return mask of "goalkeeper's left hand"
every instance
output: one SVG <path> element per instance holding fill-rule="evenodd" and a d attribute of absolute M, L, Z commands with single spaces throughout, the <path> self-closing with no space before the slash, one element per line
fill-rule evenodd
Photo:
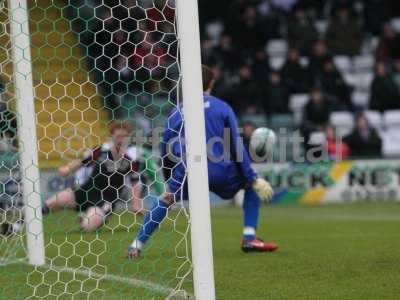
<path fill-rule="evenodd" d="M 257 178 L 253 183 L 252 185 L 254 190 L 258 195 L 261 199 L 263 201 L 269 202 L 272 198 L 273 194 L 273 190 L 269 182 L 262 178 Z"/>

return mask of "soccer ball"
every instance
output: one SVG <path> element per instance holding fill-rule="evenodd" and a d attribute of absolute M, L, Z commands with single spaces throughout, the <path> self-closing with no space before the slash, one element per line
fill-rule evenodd
<path fill-rule="evenodd" d="M 276 135 L 274 131 L 268 128 L 264 127 L 260 127 L 255 130 L 254 131 L 251 136 L 250 143 L 250 151 L 252 151 L 259 157 L 271 156 L 273 153 L 274 147 L 276 143 L 277 140 Z"/>

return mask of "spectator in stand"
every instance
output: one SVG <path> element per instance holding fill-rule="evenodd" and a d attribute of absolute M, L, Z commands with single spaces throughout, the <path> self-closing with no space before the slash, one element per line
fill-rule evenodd
<path fill-rule="evenodd" d="M 338 160 L 347 159 L 350 153 L 350 150 L 347 144 L 340 140 L 339 140 L 334 127 L 330 125 L 328 125 L 325 130 L 327 151 L 328 155 L 331 160 Z"/>
<path fill-rule="evenodd" d="M 350 97 L 351 90 L 344 80 L 341 74 L 337 69 L 332 58 L 329 58 L 324 61 L 323 68 L 320 78 L 316 80 L 315 84 L 319 84 L 326 95 L 334 100 L 335 104 L 335 110 L 353 110 L 353 105 L 351 101 L 351 95 Z"/>
<path fill-rule="evenodd" d="M 217 64 L 221 64 L 223 66 L 224 70 L 229 70 L 227 71 L 232 72 L 234 69 L 238 67 L 238 63 L 240 62 L 240 55 L 237 49 L 236 49 L 232 43 L 232 40 L 231 36 L 225 33 L 221 36 L 219 44 L 215 49 L 215 56 L 216 62 Z"/>
<path fill-rule="evenodd" d="M 311 47 L 315 42 L 318 38 L 318 33 L 312 21 L 308 17 L 305 10 L 299 5 L 294 11 L 291 19 L 288 24 L 288 40 L 290 48 L 298 48 L 302 55 L 308 56 L 311 52 Z"/>
<path fill-rule="evenodd" d="M 260 98 L 260 87 L 254 79 L 253 75 L 252 70 L 249 66 L 245 65 L 240 68 L 239 73 L 238 81 L 232 94 L 232 105 L 235 111 L 239 113 L 247 111 L 249 109 L 253 110 L 258 107 L 261 101 Z"/>
<path fill-rule="evenodd" d="M 341 6 L 334 14 L 330 21 L 326 35 L 326 39 L 328 44 L 329 49 L 336 55 L 348 55 L 352 56 L 358 54 L 360 50 L 362 42 L 362 32 L 358 20 L 351 16 L 349 9 L 345 6 Z"/>
<path fill-rule="evenodd" d="M 351 134 L 344 138 L 344 142 L 349 146 L 350 150 L 350 155 L 357 158 L 376 157 L 381 156 L 382 141 L 375 129 L 370 125 L 364 113 L 359 113 L 356 118 L 356 126 Z"/>
<path fill-rule="evenodd" d="M 293 48 L 289 50 L 288 56 L 284 65 L 281 71 L 282 77 L 289 90 L 290 94 L 303 93 L 307 93 L 310 88 L 310 73 L 308 67 L 302 65 L 300 61 L 300 54 L 298 50 Z"/>
<path fill-rule="evenodd" d="M 376 110 L 383 111 L 393 109 L 400 109 L 400 96 L 399 89 L 391 75 L 389 73 L 386 66 L 384 62 L 377 62 L 375 69 L 375 77 L 372 83 L 371 88 L 371 96 L 369 104 L 371 110 Z"/>
<path fill-rule="evenodd" d="M 385 61 L 397 59 L 400 59 L 400 36 L 392 27 L 390 23 L 385 23 L 382 29 L 382 35 L 379 42 L 376 53 L 376 59 L 380 61 Z"/>
<path fill-rule="evenodd" d="M 269 62 L 267 53 L 262 49 L 258 49 L 258 50 L 255 54 L 254 58 L 253 67 L 252 66 L 253 71 L 254 79 L 262 85 L 265 83 L 265 78 L 268 78 L 269 75 L 271 70 L 271 67 Z"/>
<path fill-rule="evenodd" d="M 323 94 L 321 88 L 315 87 L 311 92 L 310 98 L 304 108 L 303 115 L 303 124 L 307 124 L 307 126 L 310 126 L 316 129 L 321 129 L 328 123 L 331 111 L 331 106 L 329 102 Z"/>
<path fill-rule="evenodd" d="M 263 99 L 264 111 L 268 113 L 289 113 L 289 92 L 281 77 L 280 73 L 276 71 L 272 71 L 270 75 L 266 93 L 266 99 Z"/>
<path fill-rule="evenodd" d="M 309 137 L 311 132 L 318 131 L 322 131 L 328 123 L 329 121 L 331 110 L 331 105 L 323 94 L 321 88 L 315 87 L 311 92 L 309 100 L 305 106 L 303 112 L 303 119 L 301 129 L 305 138 L 305 140 L 308 144 Z"/>
<path fill-rule="evenodd" d="M 263 19 L 259 18 L 257 11 L 256 6 L 251 5 L 247 5 L 243 12 L 240 14 L 240 18 L 232 21 L 237 24 L 234 27 L 230 26 L 227 28 L 228 32 L 232 37 L 235 45 L 240 45 L 243 53 L 247 55 L 255 50 L 265 46 L 267 39 L 264 31 L 265 27 L 263 23 Z"/>
<path fill-rule="evenodd" d="M 326 60 L 331 57 L 326 44 L 324 40 L 318 40 L 313 46 L 312 55 L 311 53 L 309 67 L 311 74 L 312 78 L 316 79 L 320 77 L 323 70 L 323 65 Z"/>

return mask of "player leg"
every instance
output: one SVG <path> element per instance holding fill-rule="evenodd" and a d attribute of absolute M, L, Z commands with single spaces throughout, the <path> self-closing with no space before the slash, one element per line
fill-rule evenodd
<path fill-rule="evenodd" d="M 154 232 L 159 226 L 166 216 L 169 208 L 174 202 L 174 195 L 169 193 L 165 193 L 164 195 L 157 199 L 152 208 L 146 214 L 142 225 L 136 238 L 132 243 L 128 249 L 128 258 L 134 258 L 140 256 L 140 252 L 144 245 Z"/>
<path fill-rule="evenodd" d="M 131 190 L 131 197 L 132 211 L 136 214 L 143 214 L 143 202 L 141 198 L 142 192 L 142 186 L 140 182 L 136 182 L 138 183 L 133 184 Z"/>
<path fill-rule="evenodd" d="M 271 242 L 264 242 L 256 237 L 256 231 L 259 219 L 259 211 L 261 204 L 261 199 L 252 187 L 248 186 L 245 180 L 241 174 L 237 169 L 235 165 L 233 165 L 226 170 L 221 169 L 219 166 L 214 165 L 210 165 L 208 170 L 209 174 L 210 189 L 222 198 L 225 199 L 232 199 L 237 192 L 241 189 L 245 189 L 243 204 L 242 206 L 243 210 L 243 233 L 241 246 L 243 251 L 248 252 L 263 252 L 274 251 L 278 248 L 276 244 Z"/>
<path fill-rule="evenodd" d="M 88 232 L 96 231 L 105 224 L 108 218 L 112 215 L 113 205 L 118 200 L 123 200 L 120 196 L 121 191 L 111 188 L 103 191 L 99 191 L 98 189 L 93 189 L 88 192 L 81 190 L 76 191 L 76 200 L 78 211 L 81 213 L 80 222 L 81 229 Z"/>
<path fill-rule="evenodd" d="M 241 247 L 244 252 L 272 252 L 278 249 L 278 246 L 273 242 L 265 242 L 260 239 L 256 237 L 256 230 L 258 225 L 259 215 L 259 211 L 261 203 L 260 197 L 257 194 L 252 187 L 250 187 L 245 189 L 245 192 L 243 204 L 243 221 L 244 225 L 243 232 L 243 236 L 242 240 Z"/>
<path fill-rule="evenodd" d="M 76 208 L 75 196 L 74 191 L 70 188 L 67 189 L 62 191 L 56 194 L 47 200 L 45 202 L 43 206 L 42 207 L 42 214 L 45 215 L 49 214 L 50 212 L 54 212 L 58 211 L 63 208 L 74 209 Z"/>
<path fill-rule="evenodd" d="M 182 188 L 184 180 L 185 169 L 182 164 L 176 167 L 173 172 L 172 177 L 168 182 L 169 192 L 163 195 L 157 199 L 150 211 L 146 213 L 143 223 L 139 232 L 137 236 L 128 249 L 127 257 L 132 258 L 139 257 L 141 250 L 146 242 L 154 232 L 159 226 L 166 216 L 169 208 L 171 206 L 175 203 L 175 197 L 179 194 L 183 192 Z"/>
<path fill-rule="evenodd" d="M 80 221 L 80 225 L 83 230 L 89 232 L 91 232 L 96 230 L 103 226 L 106 217 L 106 213 L 102 207 L 96 206 L 91 206 L 86 210 L 85 214 L 81 217 Z"/>

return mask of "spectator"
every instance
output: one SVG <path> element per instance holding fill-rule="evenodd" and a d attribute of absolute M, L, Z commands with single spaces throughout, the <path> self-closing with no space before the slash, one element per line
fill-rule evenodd
<path fill-rule="evenodd" d="M 371 96 L 369 105 L 370 109 L 382 111 L 400 108 L 400 97 L 399 90 L 395 82 L 388 72 L 385 63 L 381 62 L 377 62 L 375 69 L 375 77 L 372 83 L 371 88 Z"/>
<path fill-rule="evenodd" d="M 400 35 L 394 31 L 390 23 L 385 23 L 382 30 L 382 35 L 379 42 L 376 53 L 376 59 L 380 61 L 386 61 L 396 59 L 400 59 Z"/>
<path fill-rule="evenodd" d="M 335 128 L 329 125 L 330 126 L 327 126 L 325 130 L 327 151 L 328 155 L 331 160 L 338 160 L 347 159 L 350 153 L 350 150 L 347 144 L 340 140 L 338 140 Z"/>
<path fill-rule="evenodd" d="M 300 59 L 300 54 L 298 50 L 293 48 L 289 52 L 287 59 L 281 71 L 283 79 L 288 87 L 290 94 L 301 93 L 308 93 L 310 86 L 310 74 L 309 69 L 301 64 Z"/>
<path fill-rule="evenodd" d="M 232 71 L 236 68 L 238 67 L 238 63 L 240 62 L 240 56 L 238 51 L 233 45 L 231 36 L 227 34 L 223 34 L 221 37 L 219 45 L 216 47 L 215 52 L 215 63 L 220 64 L 222 65 L 225 70 Z"/>
<path fill-rule="evenodd" d="M 242 112 L 246 111 L 250 107 L 258 107 L 260 102 L 260 88 L 255 80 L 251 68 L 246 65 L 240 68 L 239 73 L 238 82 L 236 85 L 231 97 L 233 102 L 232 105 L 237 112 Z"/>
<path fill-rule="evenodd" d="M 312 78 L 316 79 L 320 76 L 323 70 L 323 65 L 326 60 L 331 57 L 330 53 L 328 51 L 327 46 L 324 40 L 318 40 L 313 46 L 312 55 L 311 53 L 309 67 L 311 74 Z"/>
<path fill-rule="evenodd" d="M 239 20 L 234 20 L 235 26 L 230 26 L 227 28 L 228 32 L 232 37 L 235 45 L 240 45 L 244 53 L 252 52 L 256 49 L 258 49 L 265 46 L 267 39 L 264 31 L 265 29 L 261 20 L 258 15 L 256 7 L 252 5 L 248 5 L 241 14 Z"/>
<path fill-rule="evenodd" d="M 289 92 L 286 86 L 282 80 L 281 76 L 278 71 L 273 71 L 269 77 L 269 81 L 267 87 L 266 99 L 263 100 L 264 106 L 264 111 L 268 113 L 289 113 Z"/>
<path fill-rule="evenodd" d="M 253 67 L 253 72 L 255 80 L 261 84 L 261 85 L 265 83 L 265 78 L 267 78 L 270 72 L 271 68 L 268 58 L 267 53 L 263 50 L 265 49 L 259 49 L 255 54 L 254 58 Z"/>
<path fill-rule="evenodd" d="M 288 40 L 290 48 L 296 48 L 304 55 L 308 56 L 311 51 L 311 45 L 314 44 L 318 37 L 318 33 L 314 25 L 311 20 L 307 16 L 305 10 L 300 6 L 295 9 L 295 10 L 291 19 L 288 24 Z"/>
<path fill-rule="evenodd" d="M 322 89 L 326 95 L 334 99 L 336 105 L 335 110 L 353 110 L 353 106 L 351 100 L 350 94 L 351 90 L 344 80 L 341 74 L 337 69 L 332 59 L 329 58 L 324 61 L 321 77 L 314 83 L 321 85 Z"/>
<path fill-rule="evenodd" d="M 382 143 L 381 139 L 374 128 L 370 126 L 370 125 L 366 117 L 362 112 L 356 117 L 356 126 L 352 133 L 348 136 L 344 138 L 344 142 L 349 146 L 351 156 L 359 158 L 368 157 L 374 157 L 381 156 L 381 151 Z"/>
<path fill-rule="evenodd" d="M 359 53 L 362 41 L 362 33 L 358 21 L 350 16 L 350 12 L 346 6 L 340 7 L 332 18 L 328 27 L 326 37 L 329 49 L 336 55 L 349 55 L 353 56 Z"/>
<path fill-rule="evenodd" d="M 331 110 L 330 104 L 323 94 L 320 88 L 316 87 L 311 91 L 310 99 L 304 107 L 303 114 L 302 131 L 306 141 L 308 144 L 309 137 L 311 132 L 316 131 L 320 131 L 328 124 Z"/>
<path fill-rule="evenodd" d="M 311 93 L 310 98 L 305 107 L 303 113 L 303 123 L 310 125 L 315 129 L 324 127 L 328 123 L 331 110 L 330 104 L 326 99 L 322 92 L 320 88 L 314 88 Z"/>

